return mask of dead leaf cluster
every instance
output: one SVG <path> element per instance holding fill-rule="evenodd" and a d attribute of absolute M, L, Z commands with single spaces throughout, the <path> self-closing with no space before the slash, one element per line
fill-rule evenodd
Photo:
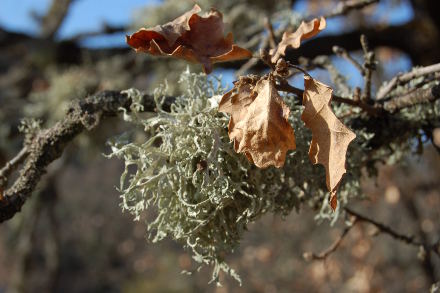
<path fill-rule="evenodd" d="M 219 111 L 227 113 L 231 115 L 228 128 L 229 137 L 233 141 L 235 151 L 243 154 L 258 167 L 263 168 L 274 166 L 279 168 L 283 166 L 288 150 L 294 150 L 296 146 L 294 132 L 288 121 L 290 111 L 278 93 L 276 86 L 275 77 L 282 78 L 287 75 L 286 67 L 287 63 L 281 58 L 288 47 L 298 48 L 303 40 L 313 37 L 325 28 L 326 23 L 324 17 L 307 22 L 303 22 L 295 32 L 284 34 L 277 48 L 270 50 L 271 63 L 276 64 L 276 72 L 282 64 L 283 74 L 274 73 L 259 79 L 255 77 L 243 77 L 234 83 L 234 88 L 223 96 L 219 106 Z M 355 138 L 355 134 L 350 130 L 336 117 L 331 108 L 332 89 L 306 74 L 304 78 L 304 91 L 303 100 L 304 110 L 301 118 L 305 124 L 312 132 L 312 139 L 309 151 L 309 158 L 313 164 L 320 164 L 324 166 L 326 171 L 326 185 L 331 194 L 330 204 L 333 209 L 337 207 L 336 191 L 346 170 L 345 165 L 347 149 L 350 142 Z"/>
<path fill-rule="evenodd" d="M 235 151 L 239 153 L 244 153 L 248 159 L 260 168 L 266 168 L 272 165 L 279 168 L 283 166 L 285 161 L 287 151 L 292 150 L 296 148 L 294 132 L 288 120 L 290 110 L 276 90 L 274 78 L 270 75 L 257 80 L 248 78 L 242 78 L 235 82 L 233 89 L 225 94 L 219 104 L 219 111 L 231 114 L 231 116 L 228 127 L 230 139 L 233 141 Z"/>
<path fill-rule="evenodd" d="M 230 114 L 228 133 L 237 153 L 242 153 L 259 168 L 266 168 L 272 166 L 279 168 L 283 166 L 288 151 L 296 148 L 294 130 L 288 121 L 290 110 L 279 94 L 276 85 L 276 79 L 283 79 L 288 76 L 288 64 L 282 58 L 288 48 L 299 48 L 302 41 L 313 37 L 326 27 L 326 20 L 322 17 L 301 24 L 296 31 L 284 33 L 278 46 L 270 50 L 267 59 L 274 71 L 262 77 L 254 76 L 241 77 L 234 84 L 233 89 L 224 94 L 219 104 L 219 111 Z M 221 13 L 213 8 L 204 16 L 199 16 L 200 7 L 196 4 L 192 9 L 169 23 L 149 28 L 143 28 L 127 38 L 127 43 L 137 51 L 144 52 L 154 55 L 171 56 L 193 62 L 201 63 L 205 72 L 210 74 L 213 63 L 249 58 L 252 52 L 234 45 L 231 32 L 224 38 L 224 26 Z M 355 134 L 337 119 L 331 108 L 332 89 L 305 73 L 303 102 L 304 108 L 301 118 L 305 124 L 313 133 L 309 151 L 309 158 L 313 164 L 321 164 L 325 167 L 327 187 L 331 194 L 330 207 L 336 208 L 336 190 L 346 169 L 345 164 L 347 149 L 350 142 L 355 138 Z"/>
<path fill-rule="evenodd" d="M 151 28 L 142 28 L 130 36 L 126 36 L 126 42 L 138 52 L 144 52 L 152 55 L 169 56 L 186 60 L 190 62 L 201 63 L 206 74 L 212 72 L 212 64 L 222 62 L 251 58 L 253 53 L 238 46 L 233 43 L 233 36 L 231 32 L 224 38 L 224 29 L 223 16 L 219 11 L 212 9 L 204 16 L 197 15 L 202 10 L 197 4 L 192 9 L 174 20 L 163 25 L 158 25 Z"/>
<path fill-rule="evenodd" d="M 313 164 L 321 164 L 325 167 L 326 173 L 326 185 L 332 196 L 330 200 L 331 206 L 334 210 L 336 207 L 336 190 L 343 176 L 346 172 L 345 164 L 347 151 L 349 143 L 357 136 L 349 129 L 336 117 L 331 108 L 332 89 L 328 86 L 308 76 L 304 76 L 304 88 L 303 101 L 304 109 L 301 118 L 305 124 L 312 132 L 312 139 L 309 150 L 309 158 Z"/>
<path fill-rule="evenodd" d="M 291 48 L 296 49 L 300 47 L 302 41 L 313 37 L 316 35 L 326 27 L 326 20 L 322 17 L 318 19 L 316 18 L 308 22 L 303 21 L 295 32 L 284 32 L 283 36 L 281 41 L 275 49 L 271 49 L 270 53 L 271 57 L 271 63 L 276 64 L 280 57 L 285 55 L 285 51 L 290 47 Z"/>

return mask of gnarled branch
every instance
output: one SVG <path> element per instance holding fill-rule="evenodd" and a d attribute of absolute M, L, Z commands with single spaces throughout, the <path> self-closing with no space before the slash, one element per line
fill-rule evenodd
<path fill-rule="evenodd" d="M 83 131 L 93 129 L 103 118 L 116 115 L 121 107 L 130 110 L 130 106 L 132 102 L 130 97 L 124 93 L 112 91 L 105 91 L 76 102 L 70 107 L 65 118 L 57 123 L 52 127 L 48 129 L 40 131 L 25 147 L 27 156 L 20 174 L 12 186 L 4 192 L 0 198 L 0 223 L 13 217 L 21 208 L 36 187 L 41 177 L 50 163 L 60 157 L 65 147 L 75 137 Z M 375 115 L 383 112 L 385 107 L 379 104 L 371 105 L 350 99 L 334 96 L 333 100 L 338 103 L 345 103 L 353 106 L 360 107 L 370 114 Z M 396 110 L 419 103 L 428 102 L 440 98 L 439 91 L 440 86 L 435 86 L 430 89 L 433 97 L 415 99 L 408 99 L 403 96 L 400 102 L 395 105 L 393 109 Z M 144 95 L 142 101 L 144 107 L 144 111 L 155 111 L 155 103 L 153 97 L 149 95 Z M 287 91 L 302 96 L 303 90 L 291 86 L 287 83 L 278 85 L 278 90 Z M 163 106 L 165 110 L 169 110 L 171 104 L 175 99 L 169 96 Z M 396 98 L 388 102 L 390 103 L 399 98 Z M 2 169 L 8 170 L 11 168 L 7 167 Z M 393 104 L 387 104 L 389 108 Z"/>
<path fill-rule="evenodd" d="M 83 131 L 92 129 L 99 124 L 100 120 L 106 117 L 115 116 L 119 111 L 121 107 L 130 110 L 130 106 L 132 102 L 130 97 L 124 93 L 112 91 L 105 91 L 76 102 L 70 107 L 65 118 L 57 123 L 52 127 L 48 129 L 40 131 L 29 144 L 25 146 L 28 154 L 23 166 L 18 177 L 12 186 L 4 192 L 4 196 L 0 200 L 0 223 L 13 217 L 16 213 L 20 211 L 27 198 L 31 195 L 40 179 L 45 172 L 48 165 L 55 160 L 60 157 L 66 146 L 69 143 L 79 134 Z M 155 111 L 155 103 L 153 97 L 149 95 L 143 95 L 143 101 L 144 111 Z M 168 109 L 173 99 L 168 97 L 163 109 Z"/>

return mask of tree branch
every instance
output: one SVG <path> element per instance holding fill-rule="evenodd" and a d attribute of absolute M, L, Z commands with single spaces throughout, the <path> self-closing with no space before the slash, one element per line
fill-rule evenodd
<path fill-rule="evenodd" d="M 403 242 L 409 245 L 418 247 L 422 247 L 437 254 L 440 258 L 440 247 L 438 243 L 436 243 L 433 245 L 429 245 L 425 243 L 415 240 L 415 236 L 412 235 L 410 236 L 402 234 L 392 229 L 392 228 L 365 216 L 345 206 L 344 210 L 349 214 L 357 218 L 357 220 L 371 224 L 377 228 L 380 232 L 388 235 L 395 239 Z"/>
<path fill-rule="evenodd" d="M 329 18 L 348 14 L 350 11 L 355 10 L 359 10 L 365 7 L 379 2 L 379 0 L 349 0 L 345 1 L 340 1 L 334 9 L 329 13 L 324 16 L 325 18 Z"/>
<path fill-rule="evenodd" d="M 423 27 L 424 23 L 423 20 L 416 19 L 412 21 L 401 25 L 389 26 L 384 27 L 382 26 L 358 28 L 346 33 L 335 35 L 330 35 L 314 38 L 300 45 L 302 46 L 295 50 L 290 49 L 286 51 L 285 59 L 295 64 L 299 63 L 297 59 L 301 56 L 311 59 L 319 55 L 332 55 L 332 46 L 336 45 L 344 48 L 348 51 L 362 50 L 362 46 L 358 41 L 360 35 L 364 34 L 367 38 L 371 47 L 376 48 L 382 46 L 394 48 L 407 53 L 412 60 L 414 64 L 426 65 L 431 64 L 436 62 L 440 62 L 440 58 L 438 54 L 439 45 L 435 36 L 424 36 L 421 42 L 420 31 L 424 31 Z M 417 46 L 413 45 L 417 42 Z"/>
<path fill-rule="evenodd" d="M 348 235 L 349 231 L 354 227 L 357 222 L 357 221 L 356 217 L 355 219 L 350 225 L 346 226 L 342 233 L 334 243 L 329 247 L 323 251 L 319 253 L 313 253 L 307 252 L 303 254 L 304 259 L 309 261 L 310 260 L 324 260 L 330 255 L 334 252 L 335 252 L 342 242 L 344 238 Z"/>
<path fill-rule="evenodd" d="M 363 76 L 364 74 L 364 69 L 361 64 L 360 64 L 351 56 L 347 50 L 341 47 L 337 46 L 333 46 L 333 48 L 332 49 L 335 54 L 345 59 L 351 63 Z"/>
<path fill-rule="evenodd" d="M 393 99 L 376 101 L 372 106 L 362 100 L 345 98 L 335 95 L 332 96 L 332 101 L 349 105 L 360 108 L 370 115 L 375 116 L 382 114 L 386 112 L 392 114 L 402 109 L 410 107 L 419 104 L 433 102 L 438 99 L 440 99 L 440 84 L 427 89 L 417 89 L 399 96 L 391 98 Z M 304 90 L 291 86 L 288 82 L 282 82 L 276 86 L 278 90 L 295 94 L 302 97 Z"/>
<path fill-rule="evenodd" d="M 396 97 L 388 101 L 384 101 L 383 107 L 387 112 L 393 113 L 405 108 L 418 104 L 432 102 L 440 98 L 440 85 L 436 85 L 431 88 L 423 89 L 424 88 L 414 90 L 401 96 Z"/>
<path fill-rule="evenodd" d="M 375 56 L 374 51 L 370 50 L 367 39 L 365 35 L 361 35 L 360 40 L 361 44 L 364 54 L 364 58 L 363 71 L 362 71 L 364 79 L 364 86 L 362 95 L 361 100 L 365 103 L 371 103 L 371 88 L 372 74 L 376 67 Z"/>
<path fill-rule="evenodd" d="M 76 42 L 80 41 L 86 38 L 94 37 L 98 36 L 107 35 L 124 32 L 128 31 L 126 30 L 128 29 L 124 26 L 115 26 L 107 23 L 103 23 L 100 29 L 96 30 L 97 31 L 83 32 L 79 33 L 69 38 L 69 41 Z"/>
<path fill-rule="evenodd" d="M 71 4 L 74 0 L 53 0 L 48 12 L 42 19 L 41 26 L 41 34 L 43 38 L 47 38 L 51 39 L 55 36 L 67 14 Z"/>
<path fill-rule="evenodd" d="M 416 68 L 409 72 L 402 74 L 400 74 L 394 77 L 383 87 L 381 87 L 377 93 L 376 100 L 380 100 L 384 98 L 399 84 L 408 82 L 413 79 L 422 76 L 437 72 L 440 72 L 440 63 L 439 63 L 424 67 Z"/>
<path fill-rule="evenodd" d="M 12 159 L 8 162 L 6 164 L 1 170 L 0 168 L 0 188 L 2 188 L 6 185 L 8 176 L 12 173 L 17 166 L 24 161 L 28 154 L 28 152 L 27 147 L 23 147 L 21 151 Z M 0 200 L 2 195 L 0 193 Z"/>
<path fill-rule="evenodd" d="M 13 217 L 21 208 L 28 197 L 30 197 L 41 177 L 45 172 L 49 164 L 60 157 L 66 145 L 72 141 L 79 134 L 85 130 L 90 130 L 97 126 L 103 118 L 116 115 L 121 107 L 130 110 L 131 100 L 127 95 L 120 92 L 110 91 L 105 91 L 76 102 L 69 109 L 65 118 L 57 123 L 49 129 L 40 131 L 29 144 L 24 147 L 28 150 L 28 155 L 18 177 L 12 186 L 5 191 L 4 195 L 0 200 L 0 223 Z M 144 111 L 155 111 L 155 100 L 149 95 L 144 95 L 143 100 Z M 169 108 L 174 98 L 167 98 L 164 107 L 165 111 Z"/>
<path fill-rule="evenodd" d="M 19 155 L 11 161 L 9 166 L 3 167 L 2 172 L 6 175 L 12 171 L 11 166 L 15 166 L 26 156 L 25 162 L 19 176 L 11 187 L 5 191 L 0 199 L 0 223 L 9 219 L 20 210 L 25 201 L 31 194 L 50 163 L 60 157 L 66 145 L 82 131 L 93 129 L 103 118 L 116 115 L 121 107 L 130 110 L 131 100 L 127 95 L 120 92 L 110 91 L 105 91 L 82 100 L 78 101 L 70 107 L 65 118 L 49 129 L 41 131 L 27 144 Z M 424 95 L 415 97 L 411 96 L 404 96 L 390 100 L 386 106 L 380 104 L 370 105 L 360 101 L 337 96 L 333 96 L 333 101 L 350 105 L 361 108 L 371 115 L 377 115 L 388 109 L 398 110 L 415 104 L 433 100 L 439 98 L 440 86 L 435 86 L 430 91 L 433 97 Z M 286 82 L 277 86 L 278 90 L 294 93 L 299 96 L 303 96 L 303 90 L 291 86 Z M 144 111 L 154 111 L 155 103 L 151 95 L 144 95 L 143 100 Z M 164 106 L 165 110 L 169 109 L 174 98 L 168 97 Z"/>
<path fill-rule="evenodd" d="M 370 115 L 376 116 L 383 112 L 381 107 L 376 107 L 362 102 L 362 101 L 351 99 L 346 98 L 335 95 L 332 95 L 332 101 L 339 103 L 347 104 L 352 106 L 361 108 L 362 109 Z M 277 86 L 277 90 L 292 93 L 301 97 L 303 96 L 304 90 L 297 88 L 292 86 L 286 82 L 278 85 Z"/>

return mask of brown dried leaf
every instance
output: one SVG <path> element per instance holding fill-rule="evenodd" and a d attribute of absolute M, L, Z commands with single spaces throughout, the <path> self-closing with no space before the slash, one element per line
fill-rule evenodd
<path fill-rule="evenodd" d="M 260 168 L 266 168 L 272 165 L 278 168 L 283 167 L 287 151 L 296 148 L 294 132 L 288 121 L 290 110 L 279 95 L 271 78 L 258 80 L 250 78 L 241 78 L 235 84 L 234 88 L 223 96 L 219 106 L 219 111 L 231 114 L 228 129 L 230 139 L 234 141 L 234 148 L 236 152 L 245 154 L 248 159 Z"/>
<path fill-rule="evenodd" d="M 150 28 L 142 28 L 130 36 L 126 36 L 126 42 L 138 52 L 143 52 L 155 55 L 171 56 L 177 58 L 184 59 L 190 62 L 201 63 L 205 72 L 209 74 L 212 70 L 212 64 L 222 62 L 244 59 L 252 57 L 252 53 L 233 44 L 233 37 L 231 33 L 224 37 L 224 24 L 222 19 L 222 15 L 219 11 L 212 9 L 203 17 L 197 15 L 201 10 L 199 6 L 195 5 L 192 9 L 174 20 L 164 25 L 160 25 Z"/>
<path fill-rule="evenodd" d="M 330 201 L 332 208 L 335 209 L 337 204 L 336 197 L 336 190 L 343 176 L 346 172 L 345 163 L 348 144 L 357 136 L 349 129 L 336 117 L 331 108 L 330 104 L 332 96 L 332 89 L 326 85 L 308 76 L 304 76 L 305 85 L 305 89 L 303 97 L 303 104 L 305 107 L 301 117 L 307 127 L 311 129 L 312 133 L 312 140 L 309 151 L 309 158 L 313 164 L 322 164 L 326 170 L 326 184 L 328 189 L 332 195 Z"/>
<path fill-rule="evenodd" d="M 316 35 L 326 27 L 326 20 L 322 17 L 319 19 L 316 18 L 308 22 L 303 21 L 296 31 L 292 33 L 284 32 L 281 42 L 278 45 L 276 49 L 270 49 L 271 60 L 275 65 L 280 57 L 285 55 L 285 52 L 288 47 L 291 47 L 295 49 L 299 48 L 302 40 L 311 38 Z"/>

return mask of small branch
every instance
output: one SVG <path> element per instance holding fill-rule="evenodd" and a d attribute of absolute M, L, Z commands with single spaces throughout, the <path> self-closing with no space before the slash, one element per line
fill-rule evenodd
<path fill-rule="evenodd" d="M 350 11 L 355 10 L 361 9 L 372 4 L 378 3 L 380 1 L 378 0 L 349 0 L 345 1 L 339 1 L 338 5 L 332 10 L 329 14 L 325 15 L 325 18 L 329 18 L 348 14 Z"/>
<path fill-rule="evenodd" d="M 0 168 L 0 188 L 1 188 L 5 187 L 7 183 L 7 179 L 11 173 L 15 170 L 16 167 L 24 161 L 28 154 L 28 151 L 26 146 L 21 149 L 21 150 L 15 157 L 8 162 L 6 164 L 1 170 Z"/>
<path fill-rule="evenodd" d="M 261 52 L 267 52 L 269 48 L 275 48 L 277 45 L 276 39 L 284 32 L 284 28 L 279 28 L 275 31 L 268 17 L 267 19 L 266 17 L 264 25 L 269 34 L 264 35 L 264 30 L 257 35 L 251 40 L 253 42 L 248 42 L 245 47 L 249 47 L 254 41 L 252 40 L 260 40 L 259 49 L 261 56 Z M 244 64 L 239 68 L 235 74 L 237 78 L 238 77 L 243 75 L 252 68 L 258 64 L 263 64 L 260 58 L 251 58 Z"/>
<path fill-rule="evenodd" d="M 120 92 L 110 91 L 105 91 L 74 103 L 67 112 L 66 117 L 48 129 L 40 131 L 26 147 L 28 151 L 27 156 L 19 176 L 11 187 L 5 191 L 3 196 L 0 200 L 0 223 L 12 218 L 21 208 L 27 199 L 33 192 L 49 164 L 61 156 L 67 144 L 71 142 L 76 136 L 85 130 L 90 130 L 97 126 L 103 118 L 117 115 L 122 107 L 129 111 L 132 101 L 127 95 Z M 144 107 L 144 111 L 155 111 L 155 103 L 153 97 L 149 95 L 144 95 L 142 103 Z M 174 99 L 170 97 L 165 100 L 164 110 L 169 110 L 170 106 Z"/>
<path fill-rule="evenodd" d="M 305 75 L 311 77 L 309 73 L 303 68 L 297 65 L 295 65 L 289 62 L 287 62 L 288 67 L 290 67 L 297 70 L 301 72 Z"/>
<path fill-rule="evenodd" d="M 419 241 L 415 240 L 415 236 L 409 236 L 402 234 L 383 224 L 365 216 L 346 207 L 344 209 L 346 213 L 354 217 L 352 225 L 346 227 L 342 233 L 336 241 L 329 247 L 323 251 L 319 253 L 313 253 L 307 252 L 302 255 L 307 260 L 324 260 L 330 255 L 337 250 L 343 240 L 352 228 L 359 222 L 363 222 L 368 223 L 374 226 L 382 233 L 390 235 L 394 239 L 398 240 L 410 245 L 418 247 L 423 247 L 425 250 L 434 252 L 436 254 L 440 257 L 440 240 L 432 245 L 428 245 Z"/>
<path fill-rule="evenodd" d="M 105 91 L 76 102 L 69 109 L 65 118 L 50 128 L 39 132 L 30 142 L 27 142 L 22 151 L 8 165 L 0 169 L 5 179 L 12 170 L 13 166 L 17 166 L 22 160 L 25 160 L 19 175 L 11 187 L 3 192 L 0 198 L 0 223 L 13 217 L 21 208 L 27 199 L 35 189 L 41 177 L 44 173 L 49 164 L 61 156 L 67 144 L 71 142 L 77 135 L 85 130 L 90 130 L 97 126 L 103 118 L 117 115 L 121 107 L 130 110 L 131 100 L 127 95 L 120 92 L 110 91 Z M 379 115 L 383 110 L 382 105 L 376 103 L 374 106 L 366 104 L 362 102 L 333 95 L 333 101 L 337 103 L 343 103 L 361 108 L 371 115 Z M 300 89 L 290 86 L 287 82 L 281 82 L 277 87 L 278 90 L 292 93 L 302 97 L 304 91 Z M 142 102 L 145 111 L 155 111 L 156 106 L 153 98 L 149 95 L 144 95 Z M 174 97 L 167 97 L 163 109 L 169 111 L 171 103 L 174 101 Z M 431 90 L 434 96 L 439 97 L 439 87 L 437 86 Z M 412 101 L 411 104 L 422 102 L 420 100 Z M 401 102 L 396 108 L 403 107 Z"/>
<path fill-rule="evenodd" d="M 382 232 L 387 234 L 396 239 L 415 246 L 419 246 L 422 244 L 414 240 L 415 236 L 407 236 L 399 233 L 393 230 L 389 227 L 385 225 L 356 212 L 346 207 L 344 210 L 349 214 L 356 217 L 359 221 L 366 222 L 372 224 Z"/>
<path fill-rule="evenodd" d="M 369 103 L 371 100 L 371 87 L 372 73 L 376 68 L 375 56 L 374 52 L 369 49 L 368 41 L 365 35 L 361 35 L 360 42 L 361 40 L 361 45 L 364 52 L 364 58 L 363 71 L 361 71 L 364 77 L 364 86 L 363 93 L 361 97 L 361 100 L 366 103 Z"/>
<path fill-rule="evenodd" d="M 337 46 L 333 46 L 333 52 L 337 55 L 347 60 L 348 61 L 357 68 L 362 75 L 364 75 L 365 74 L 364 69 L 361 64 L 358 63 L 348 52 L 348 51 L 341 47 Z"/>
<path fill-rule="evenodd" d="M 284 80 L 285 81 L 280 80 L 280 83 L 276 85 L 277 90 L 294 94 L 300 97 L 302 97 L 304 93 L 304 90 L 291 86 L 288 82 Z"/>
<path fill-rule="evenodd" d="M 420 212 L 410 190 L 407 187 L 404 192 L 402 189 L 402 202 L 416 226 L 416 232 L 419 236 L 422 243 L 427 243 L 429 238 L 427 234 L 423 230 L 422 223 L 424 216 Z M 427 278 L 432 283 L 436 282 L 435 270 L 435 266 L 431 258 L 432 253 L 424 247 L 419 252 L 418 257 L 421 261 L 420 264 Z"/>
<path fill-rule="evenodd" d="M 378 100 L 384 99 L 396 86 L 400 84 L 405 83 L 415 78 L 438 72 L 440 72 L 440 62 L 429 66 L 417 68 L 409 72 L 402 74 L 398 75 L 393 78 L 384 86 L 380 88 L 375 98 Z"/>
<path fill-rule="evenodd" d="M 52 39 L 55 35 L 61 26 L 67 14 L 71 4 L 74 0 L 52 0 L 52 2 L 48 12 L 42 19 L 41 28 L 41 34 L 43 38 Z"/>
<path fill-rule="evenodd" d="M 112 34 L 119 33 L 127 31 L 127 28 L 124 26 L 114 26 L 107 23 L 103 23 L 101 29 L 95 30 L 97 31 L 79 33 L 70 38 L 69 37 L 69 41 L 77 42 L 86 38 Z"/>
<path fill-rule="evenodd" d="M 326 70 L 330 76 L 330 79 L 335 86 L 345 95 L 350 95 L 351 89 L 347 83 L 346 77 L 342 75 L 338 69 L 333 63 L 330 57 L 326 55 L 321 55 L 311 59 L 301 57 L 299 60 L 299 63 L 307 68 L 307 70 L 311 70 L 315 68 L 318 68 Z"/>
<path fill-rule="evenodd" d="M 433 245 L 428 245 L 419 241 L 415 240 L 415 235 L 408 236 L 395 231 L 392 228 L 356 212 L 345 206 L 344 210 L 349 214 L 357 218 L 357 220 L 371 224 L 374 226 L 382 233 L 390 235 L 394 239 L 401 241 L 409 245 L 418 247 L 422 246 L 427 250 L 433 251 L 435 253 L 440 257 L 440 252 L 438 248 L 438 244 L 437 243 Z"/>
<path fill-rule="evenodd" d="M 376 116 L 382 112 L 382 109 L 368 104 L 363 103 L 362 101 L 358 101 L 351 99 L 346 98 L 335 95 L 332 95 L 332 101 L 339 103 L 347 104 L 352 106 L 361 108 L 365 111 L 370 115 Z M 278 90 L 281 91 L 292 93 L 301 97 L 303 96 L 304 90 L 297 88 L 292 86 L 286 82 L 281 82 L 277 87 Z"/>
<path fill-rule="evenodd" d="M 268 33 L 268 39 L 270 47 L 273 49 L 276 47 L 275 35 L 274 32 L 273 27 L 268 17 L 265 17 L 264 21 L 264 25 Z"/>
<path fill-rule="evenodd" d="M 253 67 L 259 63 L 260 59 L 259 57 L 253 57 L 250 59 L 245 63 L 236 71 L 235 75 L 238 79 L 239 76 L 245 75 L 246 71 L 247 72 Z M 261 48 L 267 48 L 268 43 L 268 39 L 266 37 L 262 42 Z"/>
<path fill-rule="evenodd" d="M 401 96 L 392 99 L 383 103 L 383 108 L 390 113 L 394 113 L 400 110 L 414 105 L 423 103 L 432 102 L 440 98 L 440 85 L 436 85 L 431 88 L 425 89 L 418 89 Z"/>
<path fill-rule="evenodd" d="M 319 253 L 313 253 L 307 252 L 303 254 L 304 259 L 308 260 L 324 260 L 330 255 L 337 250 L 340 245 L 345 237 L 346 237 L 352 228 L 356 225 L 357 221 L 356 218 L 350 225 L 346 226 L 342 233 L 336 241 L 329 247 L 323 251 Z"/>

